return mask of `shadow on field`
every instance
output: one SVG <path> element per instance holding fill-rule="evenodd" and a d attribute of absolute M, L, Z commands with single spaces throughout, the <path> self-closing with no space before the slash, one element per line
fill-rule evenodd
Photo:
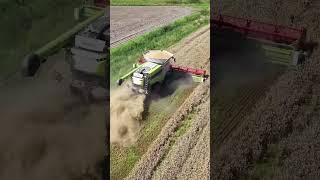
<path fill-rule="evenodd" d="M 216 133 L 215 137 L 216 147 L 220 145 L 239 124 L 243 122 L 244 118 L 252 109 L 256 103 L 264 94 L 273 82 L 283 71 L 287 66 L 283 65 L 273 64 L 266 56 L 260 42 L 246 38 L 242 34 L 227 30 L 216 30 L 213 37 L 214 41 L 214 63 L 213 63 L 215 75 L 214 88 L 215 89 L 213 94 L 215 101 L 215 105 L 213 109 L 215 128 L 214 132 Z"/>
<path fill-rule="evenodd" d="M 169 73 L 166 77 L 164 82 L 161 84 L 157 84 L 152 87 L 151 93 L 145 100 L 145 104 L 144 102 L 145 107 L 145 111 L 143 113 L 143 119 L 144 119 L 149 115 L 148 110 L 150 105 L 153 101 L 157 101 L 164 98 L 168 97 L 174 94 L 179 88 L 183 88 L 183 89 L 192 87 L 196 84 L 192 79 L 191 75 L 179 73 Z"/>
<path fill-rule="evenodd" d="M 270 69 L 270 64 L 266 58 L 261 48 L 257 42 L 248 39 L 239 33 L 227 30 L 219 31 L 214 32 L 214 60 L 216 79 L 215 83 L 218 84 L 217 87 L 246 85 L 255 82 L 262 78 L 267 74 Z"/>

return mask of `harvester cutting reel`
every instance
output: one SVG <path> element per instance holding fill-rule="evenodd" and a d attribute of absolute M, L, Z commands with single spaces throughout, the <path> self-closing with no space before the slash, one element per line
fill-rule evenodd
<path fill-rule="evenodd" d="M 304 62 L 310 55 L 312 51 L 312 47 L 308 46 L 306 40 L 306 28 L 300 28 L 302 29 L 288 27 L 262 22 L 252 20 L 218 14 L 214 14 L 212 20 L 213 26 L 216 30 L 215 32 L 223 31 L 225 30 L 234 32 L 238 33 L 247 38 L 259 42 L 260 46 L 264 53 L 267 58 L 273 63 L 291 66 L 295 66 L 300 64 Z"/>

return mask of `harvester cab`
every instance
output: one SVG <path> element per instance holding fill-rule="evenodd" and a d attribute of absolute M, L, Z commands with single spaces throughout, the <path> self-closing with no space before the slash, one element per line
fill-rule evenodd
<path fill-rule="evenodd" d="M 173 64 L 176 60 L 173 54 L 167 51 L 163 50 L 150 50 L 143 54 L 140 60 L 135 64 L 133 64 L 133 69 L 128 73 L 121 77 L 116 83 L 120 86 L 126 79 L 131 78 L 132 90 L 139 93 L 149 94 L 152 87 L 159 86 L 161 87 L 163 83 L 170 74 L 175 73 L 179 73 L 190 74 L 197 81 L 203 82 L 207 77 L 204 70 L 196 69 L 185 67 L 178 66 Z"/>
<path fill-rule="evenodd" d="M 91 24 L 75 35 L 74 46 L 70 48 L 66 49 L 66 58 L 68 63 L 69 61 L 72 74 L 72 81 L 70 85 L 71 91 L 79 94 L 87 99 L 94 96 L 92 91 L 98 88 L 100 91 L 104 90 L 106 95 L 106 82 L 107 84 L 106 77 L 107 47 L 106 41 L 109 28 L 109 25 L 104 22 L 107 22 L 106 16 L 102 16 Z"/>
<path fill-rule="evenodd" d="M 68 60 L 71 64 L 72 70 L 84 73 L 84 74 L 93 75 L 100 77 L 105 77 L 105 65 L 107 54 L 107 46 L 106 41 L 107 37 L 107 31 L 110 27 L 105 23 L 107 20 L 105 16 L 103 16 L 96 21 L 91 24 L 82 31 L 79 32 L 75 37 L 74 46 L 69 49 L 67 49 L 67 53 L 69 58 Z"/>

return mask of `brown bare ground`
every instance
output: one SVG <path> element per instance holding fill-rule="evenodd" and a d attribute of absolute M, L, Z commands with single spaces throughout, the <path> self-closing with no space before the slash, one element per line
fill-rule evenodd
<path fill-rule="evenodd" d="M 111 46 L 114 47 L 137 36 L 150 31 L 157 27 L 160 27 L 168 24 L 176 20 L 192 13 L 192 9 L 188 7 L 163 6 L 112 6 L 110 9 L 110 25 L 110 38 Z"/>
<path fill-rule="evenodd" d="M 140 160 L 135 166 L 130 174 L 126 179 L 161 179 L 165 178 L 170 179 L 180 178 L 180 179 L 196 177 L 205 179 L 209 179 L 209 158 L 204 156 L 203 152 L 210 154 L 209 143 L 209 98 L 210 82 L 206 81 L 195 88 L 195 89 L 168 121 L 160 134 Z M 176 53 L 177 63 L 182 65 L 199 68 L 203 67 L 205 69 L 209 70 L 210 36 L 209 26 L 207 26 L 199 30 L 186 38 L 175 47 L 169 48 L 172 52 Z M 196 111 L 193 122 L 190 128 L 188 128 L 186 133 L 178 139 L 172 149 L 170 147 L 173 141 L 174 141 L 175 133 L 181 124 L 192 111 Z M 195 168 L 194 172 L 190 173 L 184 172 L 191 168 Z M 201 151 L 196 151 L 201 147 L 207 147 Z M 195 162 L 195 158 L 199 157 L 198 162 Z M 168 156 L 166 156 L 168 150 L 169 152 Z M 198 165 L 202 165 L 199 167 L 195 167 Z"/>
<path fill-rule="evenodd" d="M 213 166 L 214 170 L 213 174 L 215 179 L 238 179 L 241 177 L 261 179 L 315 179 L 319 178 L 320 157 L 318 133 L 320 133 L 319 124 L 319 97 L 320 93 L 319 89 L 320 71 L 320 50 L 316 48 L 312 56 L 305 64 L 300 66 L 295 70 L 287 70 L 270 89 L 265 97 L 261 101 L 257 103 L 252 113 L 243 118 L 244 123 L 238 128 L 214 155 Z M 294 27 L 306 27 L 308 31 L 308 39 L 319 42 L 320 38 L 319 33 L 320 28 L 319 13 L 320 1 L 286 1 L 282 0 L 262 1 L 216 1 L 215 11 L 235 16 L 248 17 L 259 20 L 287 25 L 291 25 Z M 291 24 L 290 16 L 295 17 Z"/>

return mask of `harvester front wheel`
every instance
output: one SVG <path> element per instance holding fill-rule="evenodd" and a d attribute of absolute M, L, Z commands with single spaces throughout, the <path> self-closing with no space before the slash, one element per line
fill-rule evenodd
<path fill-rule="evenodd" d="M 122 86 L 120 85 L 124 82 L 122 81 L 124 80 L 120 79 L 118 80 L 117 81 L 117 85 L 120 86 Z"/>

